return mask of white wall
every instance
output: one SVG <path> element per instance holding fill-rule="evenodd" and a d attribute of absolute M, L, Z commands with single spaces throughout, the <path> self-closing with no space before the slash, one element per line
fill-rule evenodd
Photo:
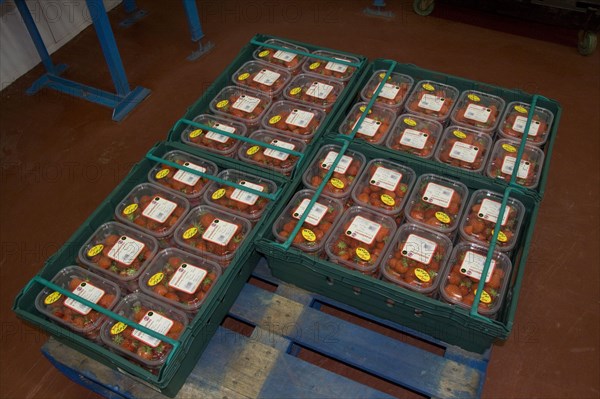
<path fill-rule="evenodd" d="M 13 0 L 6 0 L 0 7 L 0 91 L 5 88 L 21 76 L 41 62 L 33 43 Z M 54 52 L 91 24 L 90 12 L 87 8 L 85 0 L 26 0 L 33 18 L 50 54 Z M 118 5 L 123 0 L 103 0 L 107 11 Z"/>

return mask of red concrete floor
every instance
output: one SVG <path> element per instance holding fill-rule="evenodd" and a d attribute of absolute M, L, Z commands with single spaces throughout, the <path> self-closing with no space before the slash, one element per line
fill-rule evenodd
<path fill-rule="evenodd" d="M 217 46 L 212 53 L 193 63 L 184 59 L 193 48 L 179 1 L 139 1 L 151 14 L 128 30 L 115 25 L 124 13 L 119 9 L 110 15 L 130 82 L 152 89 L 152 95 L 122 123 L 112 123 L 108 109 L 46 90 L 28 98 L 22 91 L 43 71 L 38 67 L 1 92 L 1 241 L 0 280 L 1 318 L 1 395 L 5 398 L 93 398 L 92 394 L 70 382 L 51 367 L 38 351 L 47 336 L 18 321 L 10 309 L 14 296 L 41 266 L 44 260 L 68 238 L 152 144 L 165 138 L 166 132 L 255 33 L 267 33 L 363 54 L 371 58 L 384 57 L 511 88 L 517 87 L 561 101 L 564 111 L 556 144 L 546 196 L 542 204 L 525 277 L 513 333 L 508 341 L 494 348 L 484 391 L 485 398 L 599 398 L 599 231 L 598 227 L 600 102 L 600 52 L 588 57 L 579 56 L 573 46 L 534 39 L 545 29 L 550 38 L 554 29 L 524 24 L 518 21 L 492 18 L 496 30 L 452 21 L 442 10 L 425 19 L 412 13 L 408 4 L 390 1 L 395 20 L 367 18 L 360 12 L 370 1 L 310 1 L 304 2 L 216 1 L 200 2 L 206 34 Z M 110 90 L 110 82 L 93 29 L 89 28 L 56 53 L 54 58 L 71 66 L 64 76 Z M 526 33 L 528 26 L 535 35 L 519 36 L 511 34 L 511 25 Z M 473 11 L 470 20 L 482 22 L 485 18 Z"/>

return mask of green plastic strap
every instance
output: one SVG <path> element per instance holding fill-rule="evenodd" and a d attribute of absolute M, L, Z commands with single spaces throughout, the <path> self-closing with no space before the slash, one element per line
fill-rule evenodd
<path fill-rule="evenodd" d="M 145 156 L 146 158 L 157 162 L 162 163 L 175 168 L 180 169 L 193 174 L 221 184 L 245 191 L 274 201 L 279 197 L 281 190 L 282 189 L 278 189 L 275 193 L 267 193 L 263 192 L 226 180 L 219 178 L 219 177 L 207 174 L 176 163 L 159 157 L 152 154 L 152 149 Z"/>
<path fill-rule="evenodd" d="M 516 158 L 515 163 L 509 184 L 511 186 L 516 186 L 516 179 L 520 168 L 520 164 L 524 151 L 526 144 L 527 138 L 534 114 L 535 114 L 535 109 L 539 96 L 540 95 L 534 95 L 532 101 L 528 115 L 520 145 L 517 154 Z"/>
<path fill-rule="evenodd" d="M 291 48 L 284 47 L 277 45 L 269 43 L 262 42 L 255 39 L 251 39 L 250 43 L 259 46 L 287 52 L 321 60 L 358 68 L 361 67 L 364 61 L 358 63 L 329 57 L 311 53 Z M 344 56 L 344 54 L 340 54 L 340 55 Z"/>

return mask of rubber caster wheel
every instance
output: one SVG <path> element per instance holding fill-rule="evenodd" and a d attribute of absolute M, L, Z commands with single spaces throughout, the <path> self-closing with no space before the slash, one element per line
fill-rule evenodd
<path fill-rule="evenodd" d="M 597 46 L 597 35 L 595 32 L 583 30 L 580 30 L 578 37 L 578 52 L 582 55 L 587 56 L 592 54 L 595 50 Z"/>
<path fill-rule="evenodd" d="M 413 9 L 416 14 L 423 16 L 427 16 L 431 14 L 434 8 L 435 2 L 434 0 L 414 0 L 413 3 Z"/>

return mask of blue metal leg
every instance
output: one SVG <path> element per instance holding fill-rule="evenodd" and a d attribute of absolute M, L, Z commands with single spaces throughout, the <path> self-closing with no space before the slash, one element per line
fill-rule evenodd
<path fill-rule="evenodd" d="M 201 40 L 204 36 L 201 26 L 197 6 L 195 0 L 182 0 L 183 6 L 191 33 L 192 42 L 199 42 L 199 49 L 191 54 L 187 59 L 191 61 L 197 59 L 209 51 L 214 47 L 214 44 L 210 41 L 203 45 Z"/>
<path fill-rule="evenodd" d="M 128 27 L 134 24 L 141 19 L 145 17 L 149 13 L 145 10 L 137 8 L 136 0 L 123 0 L 123 5 L 126 12 L 130 15 L 119 23 L 120 27 Z"/>
<path fill-rule="evenodd" d="M 384 17 L 388 18 L 392 18 L 396 15 L 393 12 L 389 11 L 385 11 L 384 9 L 386 5 L 384 0 L 373 0 L 373 7 L 375 8 L 368 7 L 363 10 L 363 13 L 370 16 Z"/>
<path fill-rule="evenodd" d="M 136 0 L 123 0 L 123 4 L 124 8 L 127 13 L 131 13 L 137 10 Z"/>

